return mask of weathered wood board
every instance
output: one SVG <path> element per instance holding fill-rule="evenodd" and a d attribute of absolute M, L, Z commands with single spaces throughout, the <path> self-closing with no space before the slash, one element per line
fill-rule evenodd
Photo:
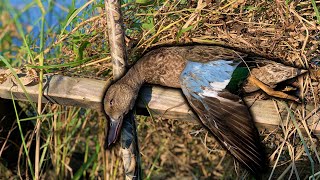
<path fill-rule="evenodd" d="M 102 109 L 102 101 L 106 87 L 107 82 L 99 80 L 84 78 L 80 78 L 57 75 L 45 75 L 45 81 L 43 95 L 43 103 L 47 102 L 70 106 L 76 106 L 100 110 Z M 179 89 L 166 88 L 157 86 L 144 86 L 140 92 L 137 104 L 139 108 L 144 108 L 147 106 L 151 111 L 152 115 L 169 119 L 195 121 L 196 117 L 183 97 Z M 273 127 L 277 127 L 281 121 L 281 119 L 287 118 L 279 114 L 273 100 L 258 100 L 253 102 L 251 99 L 245 98 L 246 103 L 250 106 L 251 113 L 258 126 L 268 128 Z M 16 85 L 8 78 L 4 83 L 0 84 L 0 98 L 11 99 L 11 92 L 15 100 L 25 100 L 27 99 L 21 87 Z M 38 94 L 38 84 L 25 86 L 25 88 L 33 102 L 37 102 Z M 308 119 L 308 123 L 314 123 L 318 121 L 319 114 L 316 113 Z M 312 127 L 313 131 L 316 135 L 320 135 L 320 124 L 314 124 Z M 285 107 L 278 104 L 278 109 L 280 113 L 285 111 Z M 313 109 L 313 107 L 309 106 L 307 108 L 310 113 Z"/>
<path fill-rule="evenodd" d="M 197 118 L 192 111 L 188 105 L 180 90 L 176 89 L 166 88 L 155 86 L 144 87 L 142 90 L 141 89 L 138 103 L 138 107 L 144 107 L 147 105 L 151 111 L 151 113 L 158 117 L 163 117 L 163 118 L 183 120 L 195 121 Z M 265 128 L 271 130 L 278 127 L 282 121 L 286 121 L 287 115 L 287 111 L 284 105 L 277 104 L 272 100 L 255 100 L 245 97 L 244 100 L 250 108 L 251 115 L 256 123 L 257 127 L 262 129 Z M 306 110 L 309 114 L 314 110 L 314 114 L 308 118 L 307 122 L 312 128 L 313 133 L 319 137 L 320 137 L 320 130 L 319 115 L 315 109 L 311 106 L 306 106 Z"/>
<path fill-rule="evenodd" d="M 101 108 L 101 100 L 105 90 L 105 82 L 97 80 L 81 78 L 70 77 L 58 75 L 45 75 L 43 88 L 43 95 L 42 102 L 44 103 L 49 102 L 64 105 L 72 106 L 76 106 L 95 109 Z M 27 98 L 20 86 L 16 85 L 9 79 L 0 85 L 0 98 L 12 99 L 11 92 L 15 100 L 27 100 Z M 38 95 L 38 84 L 34 85 L 30 85 L 24 86 L 29 95 L 33 102 L 37 102 Z"/>

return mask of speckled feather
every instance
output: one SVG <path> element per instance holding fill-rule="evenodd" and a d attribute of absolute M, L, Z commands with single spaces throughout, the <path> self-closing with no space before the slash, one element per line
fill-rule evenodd
<path fill-rule="evenodd" d="M 257 173 L 263 169 L 264 161 L 264 154 L 259 141 L 259 136 L 255 128 L 248 110 L 240 98 L 224 89 L 228 83 L 234 69 L 248 55 L 229 49 L 216 46 L 185 46 L 181 47 L 166 47 L 157 49 L 150 52 L 145 55 L 128 71 L 126 75 L 108 88 L 104 101 L 104 106 L 106 114 L 113 119 L 120 119 L 132 109 L 135 103 L 139 90 L 143 83 L 157 84 L 170 87 L 181 88 L 186 96 L 191 106 L 197 114 L 204 125 L 221 143 L 229 152 L 252 172 Z M 203 64 L 198 69 L 198 75 L 192 73 L 196 71 L 193 63 Z M 213 67 L 206 66 L 207 63 L 213 65 Z M 213 79 L 211 75 L 217 75 Z M 183 74 L 184 70 L 189 73 Z M 185 67 L 189 64 L 191 68 Z M 227 70 L 230 64 L 231 69 Z"/>
<path fill-rule="evenodd" d="M 155 84 L 159 84 L 165 86 L 180 88 L 180 84 L 179 77 L 185 66 L 187 61 L 205 62 L 218 60 L 223 59 L 227 60 L 230 59 L 241 61 L 241 57 L 245 57 L 245 54 L 221 47 L 217 46 L 185 46 L 181 47 L 165 47 L 154 50 L 148 53 L 139 60 L 135 65 L 139 71 L 141 75 L 147 83 Z"/>

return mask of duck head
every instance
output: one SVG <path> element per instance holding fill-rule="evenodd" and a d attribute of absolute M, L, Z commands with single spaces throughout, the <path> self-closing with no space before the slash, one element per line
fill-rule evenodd
<path fill-rule="evenodd" d="M 105 148 L 109 148 L 109 147 L 116 142 L 118 136 L 119 136 L 124 116 L 133 108 L 137 94 L 135 90 L 130 86 L 128 84 L 124 83 L 118 81 L 114 84 L 110 86 L 106 92 L 106 94 L 104 100 L 104 110 L 107 116 L 109 121 L 109 125 L 106 140 Z"/>

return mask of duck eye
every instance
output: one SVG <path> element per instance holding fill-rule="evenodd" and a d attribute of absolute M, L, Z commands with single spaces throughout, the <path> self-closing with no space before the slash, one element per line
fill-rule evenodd
<path fill-rule="evenodd" d="M 114 100 L 112 98 L 109 103 L 111 107 L 112 105 L 113 107 Z"/>

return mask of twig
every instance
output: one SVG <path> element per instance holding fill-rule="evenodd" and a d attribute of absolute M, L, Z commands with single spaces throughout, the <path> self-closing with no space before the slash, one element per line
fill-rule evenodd
<path fill-rule="evenodd" d="M 271 88 L 253 76 L 251 74 L 248 79 L 250 81 L 261 89 L 269 95 L 272 96 L 281 98 L 286 99 L 292 100 L 298 102 L 299 102 L 299 99 L 293 96 L 292 96 L 280 91 L 276 91 Z"/>
<path fill-rule="evenodd" d="M 115 80 L 123 76 L 125 73 L 128 62 L 125 44 L 122 18 L 120 6 L 120 0 L 107 0 L 105 5 L 106 7 L 108 27 L 109 46 L 110 46 L 111 57 L 113 65 L 113 76 Z M 124 166 L 125 174 L 125 179 L 141 179 L 140 172 L 140 154 L 138 149 L 136 129 L 133 113 L 129 112 L 125 117 L 123 121 L 123 125 L 120 138 L 121 146 L 122 157 Z"/>

